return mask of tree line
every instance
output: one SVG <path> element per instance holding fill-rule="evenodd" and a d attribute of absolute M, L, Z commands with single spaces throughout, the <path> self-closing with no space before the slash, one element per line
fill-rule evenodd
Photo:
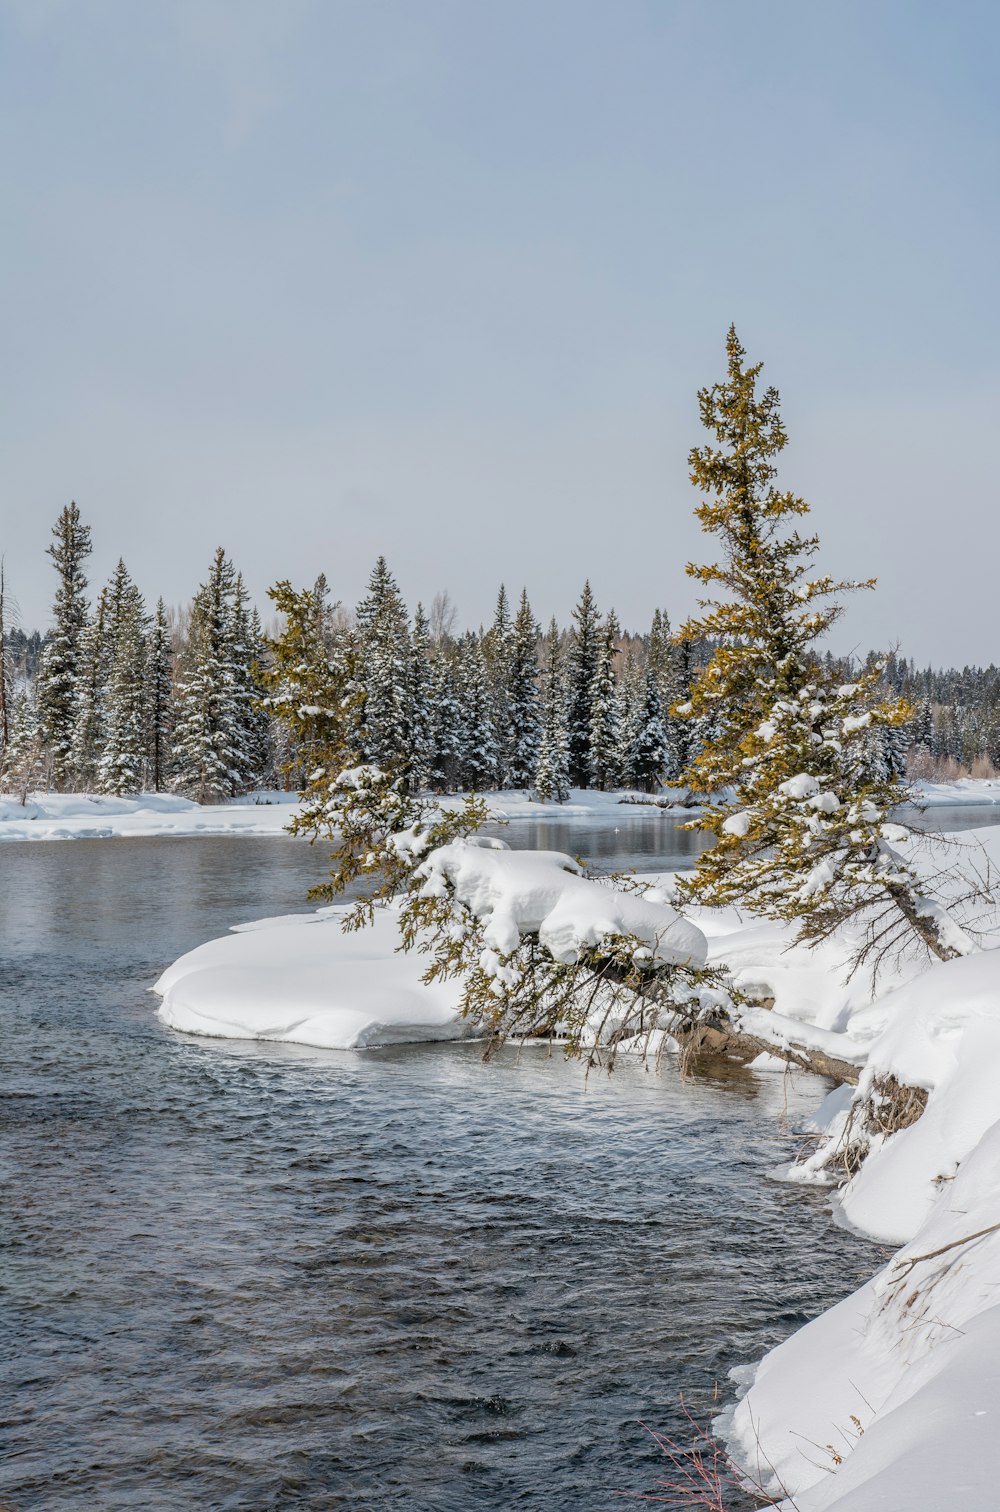
<path fill-rule="evenodd" d="M 59 514 L 48 551 L 57 575 L 51 629 L 43 636 L 5 622 L 5 585 L 0 571 L 0 776 L 8 790 L 57 789 L 123 794 L 170 790 L 215 803 L 272 784 L 300 786 L 310 743 L 289 711 L 277 667 L 290 609 L 308 622 L 323 653 L 348 670 L 355 747 L 369 762 L 402 765 L 412 788 L 447 792 L 518 788 L 559 803 L 572 787 L 653 791 L 685 770 L 715 733 L 711 708 L 691 721 L 676 712 L 714 651 L 713 638 L 674 637 L 667 612 L 659 609 L 643 635 L 622 631 L 615 612 L 601 613 L 587 582 L 566 626 L 540 626 L 524 591 L 514 605 L 501 586 L 490 625 L 458 634 L 447 593 L 410 614 L 384 556 L 379 558 L 354 612 L 332 602 L 325 577 L 298 596 L 285 584 L 270 592 L 280 619 L 274 636 L 267 636 L 238 571 L 220 547 L 186 612 L 169 612 L 161 598 L 150 610 L 121 560 L 91 605 L 86 572 L 92 534 L 73 503 Z M 920 777 L 994 774 L 1000 766 L 1000 671 L 994 667 L 933 672 L 892 653 L 878 664 L 884 689 L 907 700 L 914 712 L 904 725 L 871 733 L 874 754 L 888 770 Z M 826 654 L 823 662 L 846 681 L 864 669 Z"/>

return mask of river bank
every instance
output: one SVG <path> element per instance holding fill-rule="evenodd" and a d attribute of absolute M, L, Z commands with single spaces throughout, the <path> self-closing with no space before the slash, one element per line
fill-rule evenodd
<path fill-rule="evenodd" d="M 297 794 L 267 788 L 219 805 L 201 805 L 179 795 L 147 793 L 125 798 L 83 793 L 31 793 L 23 805 L 17 796 L 0 794 L 0 841 L 178 837 L 201 835 L 260 836 L 282 834 L 297 803 Z M 683 805 L 669 806 L 672 798 L 668 790 L 656 796 L 625 790 L 610 792 L 574 789 L 565 804 L 542 803 L 523 791 L 502 791 L 482 795 L 499 820 L 549 821 L 556 823 L 597 820 L 624 823 L 633 807 L 646 814 L 660 814 L 669 821 L 691 817 Z M 1000 805 L 1000 781 L 991 779 L 964 779 L 951 783 L 917 783 L 914 791 L 931 816 L 939 810 L 971 812 Z M 956 827 L 952 813 L 943 827 Z M 461 802 L 458 797 L 444 800 L 445 804 Z"/>

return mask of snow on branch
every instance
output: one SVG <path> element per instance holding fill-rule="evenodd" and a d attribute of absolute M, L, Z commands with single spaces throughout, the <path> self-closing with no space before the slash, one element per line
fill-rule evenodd
<path fill-rule="evenodd" d="M 452 898 L 465 905 L 482 925 L 485 945 L 503 956 L 512 954 L 524 935 L 535 935 L 556 962 L 567 965 L 624 937 L 634 941 L 633 960 L 644 969 L 670 965 L 702 967 L 708 954 L 703 932 L 665 903 L 651 901 L 632 891 L 620 891 L 604 882 L 585 876 L 577 862 L 563 853 L 542 851 L 511 851 L 502 841 L 474 838 L 455 841 L 434 851 L 416 871 L 424 898 Z"/>

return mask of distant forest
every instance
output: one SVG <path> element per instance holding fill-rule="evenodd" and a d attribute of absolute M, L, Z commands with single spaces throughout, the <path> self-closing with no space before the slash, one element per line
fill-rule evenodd
<path fill-rule="evenodd" d="M 490 625 L 460 632 L 448 593 L 409 612 L 385 558 L 378 559 L 362 601 L 351 609 L 334 602 L 323 577 L 310 587 L 321 654 L 349 660 L 357 697 L 357 745 L 366 760 L 402 763 L 411 784 L 445 792 L 517 787 L 560 802 L 571 787 L 656 789 L 677 777 L 709 732 L 674 713 L 713 647 L 674 639 L 667 610 L 657 610 L 647 631 L 624 630 L 614 610 L 601 610 L 586 583 L 568 625 L 540 625 L 524 592 L 514 602 L 501 586 Z M 91 596 L 85 568 L 92 541 L 75 505 L 66 508 L 55 525 L 49 553 L 54 567 L 52 625 L 43 632 L 12 623 L 10 590 L 0 590 L 0 774 L 6 789 L 58 788 L 123 794 L 168 789 L 211 802 L 296 779 L 296 756 L 289 731 L 270 712 L 277 703 L 269 638 L 234 565 L 220 548 L 190 603 L 181 608 L 150 607 L 120 561 L 110 581 Z M 887 686 L 913 703 L 910 726 L 873 735 L 872 759 L 912 778 L 994 776 L 1000 768 L 1000 668 L 924 669 L 891 652 L 881 674 Z M 827 656 L 848 681 L 859 666 Z"/>

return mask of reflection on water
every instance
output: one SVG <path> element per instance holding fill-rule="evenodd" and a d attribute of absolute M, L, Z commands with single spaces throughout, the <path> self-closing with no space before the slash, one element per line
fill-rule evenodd
<path fill-rule="evenodd" d="M 541 820 L 516 819 L 504 827 L 488 826 L 488 832 L 497 834 L 513 847 L 555 850 L 586 859 L 597 870 L 607 872 L 621 870 L 671 870 L 689 867 L 706 844 L 706 837 L 700 832 L 686 830 L 683 826 L 691 816 L 683 812 L 633 805 L 621 805 L 611 821 L 552 817 Z"/>
<path fill-rule="evenodd" d="M 660 1469 L 638 1419 L 676 1433 L 679 1390 L 700 1407 L 731 1364 L 754 1357 L 871 1273 L 873 1248 L 832 1229 L 821 1200 L 763 1178 L 790 1150 L 784 1129 L 822 1093 L 821 1084 L 731 1070 L 693 1082 L 627 1065 L 585 1087 L 579 1067 L 537 1050 L 482 1065 L 474 1046 L 450 1044 L 351 1054 L 184 1039 L 159 1025 L 147 987 L 167 961 L 236 920 L 303 907 L 303 889 L 323 873 L 322 853 L 279 838 L 5 845 L 0 865 L 1 972 L 7 1092 L 2 1107 L 0 1502 L 21 1509 L 350 1509 L 354 1512 L 466 1512 L 472 1508 L 589 1512 L 619 1505 L 615 1491 L 650 1489 Z M 657 813 L 605 830 L 549 822 L 531 838 L 618 864 L 675 865 L 677 831 Z"/>

